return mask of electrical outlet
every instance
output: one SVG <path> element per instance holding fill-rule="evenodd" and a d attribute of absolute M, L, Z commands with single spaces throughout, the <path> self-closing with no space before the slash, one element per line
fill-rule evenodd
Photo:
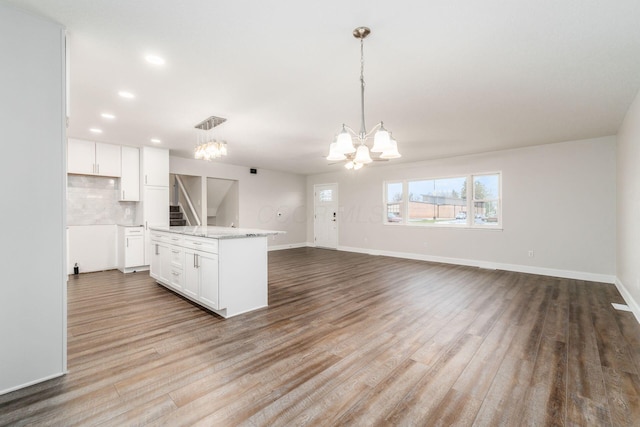
<path fill-rule="evenodd" d="M 530 257 L 534 257 L 534 250 L 529 250 L 528 252 L 528 256 Z"/>

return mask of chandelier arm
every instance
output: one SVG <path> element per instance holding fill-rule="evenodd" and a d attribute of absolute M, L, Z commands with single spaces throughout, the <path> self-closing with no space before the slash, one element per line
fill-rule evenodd
<path fill-rule="evenodd" d="M 376 131 L 382 127 L 382 122 L 381 122 L 377 124 L 369 131 L 370 132 L 366 134 L 365 139 L 367 139 Z"/>
<path fill-rule="evenodd" d="M 345 124 L 343 124 L 343 127 L 347 130 L 354 136 L 359 137 L 359 134 L 352 128 Z"/>

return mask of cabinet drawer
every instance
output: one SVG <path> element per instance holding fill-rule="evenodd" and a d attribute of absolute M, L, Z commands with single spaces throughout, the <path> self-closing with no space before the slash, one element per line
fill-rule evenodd
<path fill-rule="evenodd" d="M 218 239 L 200 238 L 192 238 L 184 237 L 184 247 L 185 247 L 204 252 L 218 254 Z"/>
<path fill-rule="evenodd" d="M 171 265 L 172 269 L 181 269 L 183 268 L 184 260 L 184 253 L 181 249 L 177 247 L 171 246 L 170 249 L 170 255 Z"/>
<path fill-rule="evenodd" d="M 151 231 L 150 238 L 150 240 L 158 242 L 164 242 L 166 243 L 170 242 L 169 234 L 167 233 L 155 231 Z"/>
<path fill-rule="evenodd" d="M 178 269 L 172 268 L 169 277 L 170 285 L 178 289 L 182 289 L 183 285 L 183 274 L 182 270 Z"/>
<path fill-rule="evenodd" d="M 124 232 L 125 236 L 140 236 L 144 235 L 144 228 L 142 227 L 125 227 Z"/>
<path fill-rule="evenodd" d="M 172 245 L 183 246 L 184 240 L 182 235 L 175 233 L 169 233 L 167 236 L 167 242 L 171 244 Z"/>

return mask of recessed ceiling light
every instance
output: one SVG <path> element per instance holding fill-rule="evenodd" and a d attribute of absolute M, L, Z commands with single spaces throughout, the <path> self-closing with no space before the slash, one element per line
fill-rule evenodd
<path fill-rule="evenodd" d="M 149 63 L 155 65 L 163 65 L 165 64 L 165 60 L 161 57 L 154 55 L 147 55 L 146 57 L 145 55 L 145 60 Z"/>
<path fill-rule="evenodd" d="M 102 113 L 101 116 L 102 117 L 106 119 L 114 119 L 116 118 L 115 115 L 108 113 Z"/>
<path fill-rule="evenodd" d="M 95 128 L 89 128 L 90 132 L 95 133 L 102 133 L 103 131 L 101 129 Z"/>
<path fill-rule="evenodd" d="M 153 138 L 149 140 L 153 143 L 159 144 L 160 142 L 161 144 L 161 140 L 157 138 Z"/>
<path fill-rule="evenodd" d="M 132 99 L 136 96 L 132 93 L 127 91 L 120 91 L 119 90 L 118 95 L 124 98 L 131 99 Z"/>

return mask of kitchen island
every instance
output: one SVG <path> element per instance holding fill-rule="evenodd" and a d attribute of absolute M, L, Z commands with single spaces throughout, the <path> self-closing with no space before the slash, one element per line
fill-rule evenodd
<path fill-rule="evenodd" d="M 173 226 L 171 227 L 150 227 L 151 241 L 150 275 L 160 284 L 225 318 L 268 306 L 267 240 L 267 236 L 284 233 L 279 231 L 206 226 Z"/>

